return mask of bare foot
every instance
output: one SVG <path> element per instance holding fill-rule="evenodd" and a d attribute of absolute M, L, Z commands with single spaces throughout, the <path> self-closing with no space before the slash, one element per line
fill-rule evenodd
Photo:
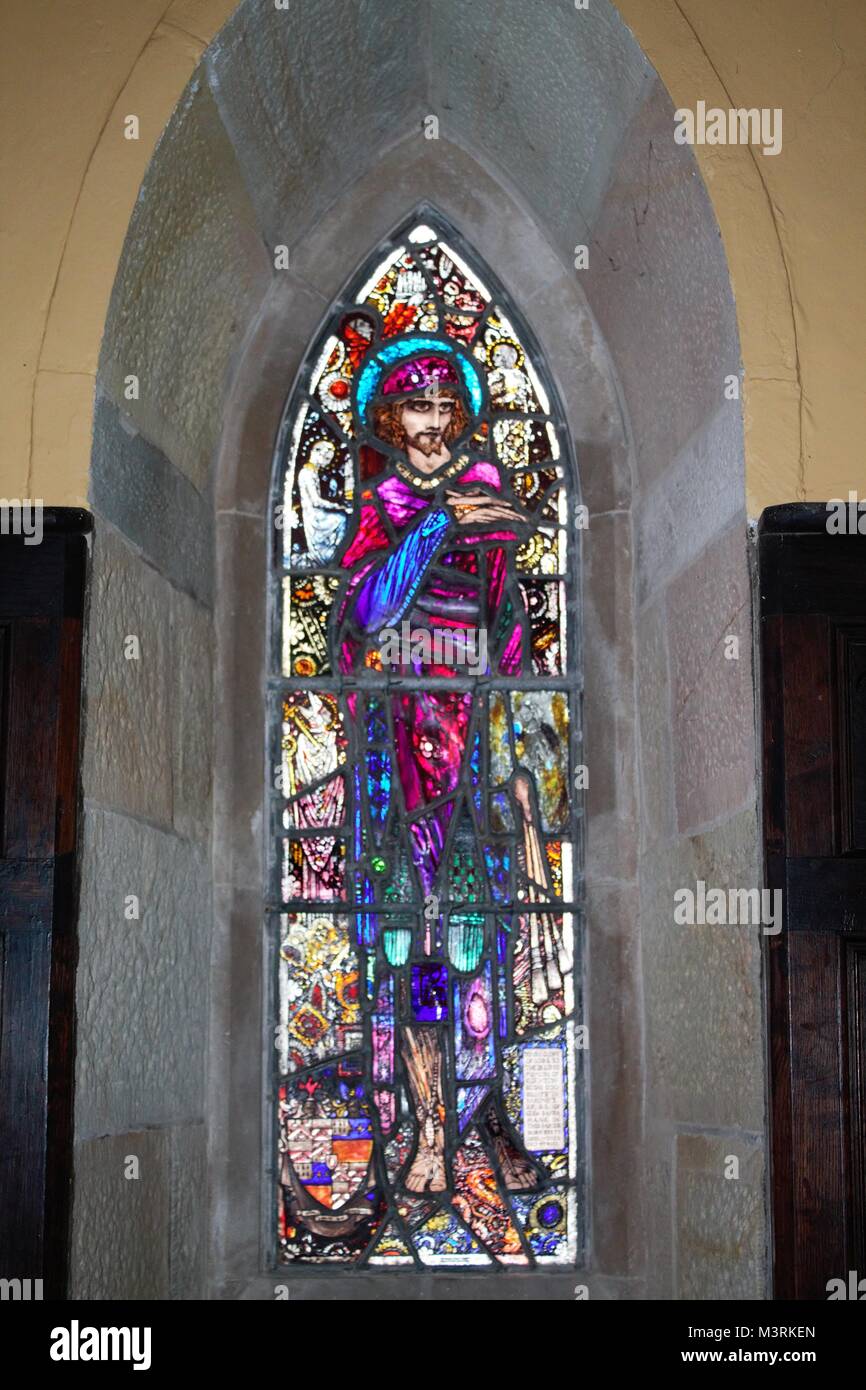
<path fill-rule="evenodd" d="M 411 1192 L 422 1192 L 427 1190 L 435 1192 L 444 1190 L 447 1186 L 445 1169 L 444 1154 L 434 1149 L 421 1149 L 416 1156 L 405 1179 L 405 1187 Z"/>
<path fill-rule="evenodd" d="M 505 1187 L 510 1191 L 519 1191 L 533 1188 L 538 1185 L 539 1177 L 535 1165 L 519 1149 L 517 1145 L 504 1128 L 495 1109 L 491 1106 L 484 1118 L 484 1126 L 490 1138 Z"/>

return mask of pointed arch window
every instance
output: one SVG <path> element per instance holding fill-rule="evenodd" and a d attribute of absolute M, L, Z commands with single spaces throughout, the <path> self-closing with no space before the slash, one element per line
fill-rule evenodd
<path fill-rule="evenodd" d="M 580 1009 L 581 808 L 574 775 L 581 761 L 576 473 L 561 410 L 531 334 L 490 273 L 432 209 L 424 208 L 386 242 L 353 279 L 309 353 L 288 403 L 279 440 L 273 499 L 271 860 L 267 922 L 275 1044 L 271 1099 L 276 1263 L 352 1267 L 544 1267 L 575 1264 L 584 1245 L 582 1054 L 575 1041 Z"/>

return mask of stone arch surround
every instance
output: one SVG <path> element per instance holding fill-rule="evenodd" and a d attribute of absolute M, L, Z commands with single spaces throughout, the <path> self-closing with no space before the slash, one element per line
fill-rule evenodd
<path fill-rule="evenodd" d="M 753 938 L 698 939 L 670 926 L 672 889 L 698 877 L 723 885 L 758 882 L 750 618 L 740 407 L 723 399 L 720 380 L 739 363 L 734 306 L 716 224 L 691 155 L 674 145 L 668 97 L 611 7 L 596 5 L 592 29 L 567 30 L 563 4 L 540 34 L 523 34 L 517 5 L 499 30 L 479 11 L 489 61 L 478 100 L 461 95 L 461 35 L 429 28 L 408 78 L 403 8 L 364 4 L 364 35 L 349 28 L 335 54 L 315 27 L 290 48 L 270 13 L 246 3 L 211 48 L 170 123 L 144 181 L 115 284 L 100 364 L 91 489 L 96 522 L 88 668 L 73 1287 L 80 1297 L 272 1297 L 273 1278 L 261 1274 L 261 947 L 265 504 L 278 417 L 309 339 L 355 263 L 422 198 L 431 199 L 492 266 L 535 330 L 565 401 L 591 521 L 585 559 L 586 738 L 590 763 L 587 851 L 591 1187 L 589 1291 L 599 1297 L 760 1297 L 764 1289 L 763 1072 L 758 945 Z M 508 47 L 522 37 L 538 45 L 570 42 L 587 78 L 577 98 L 554 89 L 529 114 L 506 82 Z M 359 109 L 328 122 L 323 93 L 357 41 L 382 64 L 352 95 Z M 143 884 L 139 939 L 119 947 L 110 890 L 121 879 Z M 500 1296 L 572 1296 L 573 1276 L 507 1277 Z M 406 1278 L 328 1279 L 327 1297 L 406 1294 Z M 418 1278 L 418 1297 L 486 1296 L 483 1276 Z M 147 1179 L 131 1221 L 128 1193 L 114 1178 L 119 1154 L 142 1151 Z M 114 638 L 141 629 L 145 659 L 138 671 L 116 660 Z M 740 1184 L 720 1180 L 721 1160 L 732 1151 L 742 1156 Z M 741 635 L 741 662 L 723 663 L 720 643 L 731 630 Z M 440 140 L 423 140 L 420 117 L 441 110 Z M 122 381 L 133 370 L 144 384 L 138 402 L 125 400 Z M 296 1279 L 292 1296 L 320 1296 L 322 1279 Z M 289 244 L 291 270 L 273 272 L 272 248 Z M 573 270 L 575 243 L 590 245 L 590 271 Z M 506 131 L 515 156 L 504 170 L 497 140 Z"/>

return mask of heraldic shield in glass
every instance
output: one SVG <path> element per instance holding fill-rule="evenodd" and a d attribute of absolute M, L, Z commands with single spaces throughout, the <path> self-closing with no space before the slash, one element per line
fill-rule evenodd
<path fill-rule="evenodd" d="M 574 1264 L 582 1251 L 583 1104 L 574 1012 L 579 1001 L 581 821 L 574 780 L 579 759 L 578 566 L 573 463 L 559 412 L 528 332 L 469 250 L 429 212 L 387 242 L 342 298 L 307 360 L 281 427 L 273 523 L 277 579 L 272 690 L 275 770 L 270 935 L 275 1041 L 273 1104 L 277 1263 L 327 1267 L 545 1267 Z"/>

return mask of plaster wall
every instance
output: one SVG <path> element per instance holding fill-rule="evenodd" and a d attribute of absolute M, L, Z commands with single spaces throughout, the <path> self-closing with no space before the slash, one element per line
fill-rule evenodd
<path fill-rule="evenodd" d="M 734 283 L 744 371 L 748 509 L 752 516 L 771 503 L 838 496 L 864 484 L 857 446 L 864 430 L 864 388 L 859 367 L 866 353 L 859 231 L 864 219 L 866 9 L 855 0 L 620 0 L 619 9 L 677 105 L 780 106 L 784 113 L 784 152 L 771 160 L 742 148 L 698 146 L 695 153 L 715 209 Z M 4 0 L 0 54 L 0 175 L 5 191 L 0 280 L 8 324 L 0 350 L 0 425 L 4 442 L 2 494 L 40 496 L 51 505 L 87 505 L 96 368 L 110 291 L 142 175 L 162 130 L 205 47 L 237 6 L 231 0 Z M 544 104 L 559 84 L 550 80 L 551 54 L 542 52 L 527 75 L 501 74 L 535 121 L 542 149 L 561 122 Z M 405 65 L 430 23 L 427 0 L 415 0 Z M 581 22 L 594 17 L 560 1 L 539 0 L 531 7 L 544 33 L 547 13 L 567 9 Z M 140 140 L 123 139 L 124 116 L 140 116 Z M 326 7 L 335 33 L 343 27 L 347 2 Z M 452 28 L 448 6 L 435 5 L 440 30 Z M 480 32 L 491 25 L 481 5 L 471 11 Z M 513 163 L 504 138 L 499 139 L 506 165 Z"/>

